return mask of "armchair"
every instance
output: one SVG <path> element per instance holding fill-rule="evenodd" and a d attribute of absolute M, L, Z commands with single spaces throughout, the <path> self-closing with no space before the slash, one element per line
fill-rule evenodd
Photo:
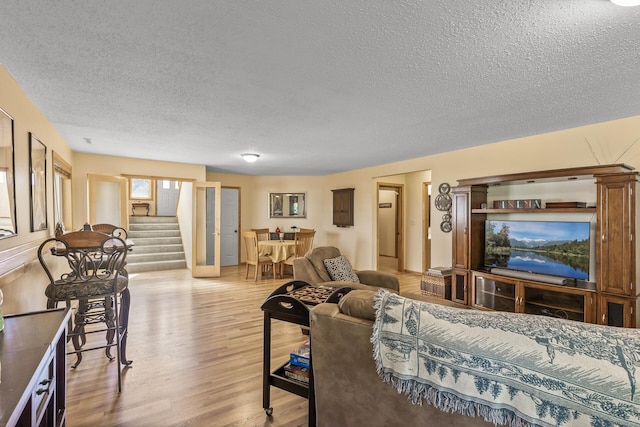
<path fill-rule="evenodd" d="M 357 289 L 364 289 L 375 290 L 380 287 L 386 288 L 395 292 L 399 292 L 399 282 L 396 276 L 372 270 L 354 271 L 358 278 L 360 283 L 348 281 L 333 281 L 325 266 L 324 260 L 339 257 L 341 254 L 338 248 L 331 246 L 315 247 L 310 253 L 302 257 L 293 260 L 294 280 L 300 280 L 313 285 L 342 286 L 347 286 Z"/>

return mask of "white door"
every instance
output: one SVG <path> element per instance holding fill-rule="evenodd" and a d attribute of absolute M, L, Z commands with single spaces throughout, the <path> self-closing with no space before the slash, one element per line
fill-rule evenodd
<path fill-rule="evenodd" d="M 179 181 L 161 180 L 157 180 L 157 205 L 156 216 L 169 216 L 173 217 L 176 216 L 179 193 Z"/>
<path fill-rule="evenodd" d="M 234 266 L 239 264 L 239 195 L 240 191 L 239 188 L 222 188 L 221 213 L 221 266 Z"/>
<path fill-rule="evenodd" d="M 192 277 L 220 277 L 220 248 L 221 182 L 195 182 L 193 188 L 193 224 L 192 247 Z"/>

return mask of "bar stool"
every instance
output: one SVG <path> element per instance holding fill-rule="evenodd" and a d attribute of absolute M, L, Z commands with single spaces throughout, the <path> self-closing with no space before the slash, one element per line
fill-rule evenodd
<path fill-rule="evenodd" d="M 72 301 L 78 301 L 78 307 L 74 316 L 74 324 L 67 335 L 73 343 L 74 350 L 67 354 L 76 354 L 77 360 L 71 367 L 76 368 L 82 360 L 82 352 L 105 348 L 105 354 L 110 360 L 117 359 L 118 371 L 118 392 L 122 391 L 121 378 L 122 365 L 128 366 L 133 362 L 126 359 L 125 348 L 122 344 L 126 338 L 130 300 L 128 288 L 128 278 L 124 269 L 128 250 L 125 241 L 119 237 L 94 231 L 76 231 L 45 240 L 38 249 L 38 259 L 49 279 L 49 283 L 45 291 L 47 298 L 47 308 L 54 308 L 62 301 L 70 308 Z M 86 335 L 106 331 L 106 340 L 105 344 L 86 347 Z M 104 323 L 104 327 L 89 331 L 85 329 L 86 325 Z M 116 347 L 116 357 L 111 355 L 111 347 Z M 54 272 L 64 271 L 58 278 L 54 278 Z M 62 258 L 66 261 L 66 266 L 61 265 Z"/>

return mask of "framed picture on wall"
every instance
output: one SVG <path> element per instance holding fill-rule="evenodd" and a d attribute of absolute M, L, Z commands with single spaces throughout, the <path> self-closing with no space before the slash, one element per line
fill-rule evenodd
<path fill-rule="evenodd" d="M 36 231 L 43 230 L 48 228 L 47 219 L 46 187 L 46 146 L 31 133 L 29 133 L 30 163 L 30 178 L 31 231 Z"/>
<path fill-rule="evenodd" d="M 13 120 L 4 110 L 0 109 L 0 239 L 17 235 L 16 217 L 14 167 L 14 143 Z"/>

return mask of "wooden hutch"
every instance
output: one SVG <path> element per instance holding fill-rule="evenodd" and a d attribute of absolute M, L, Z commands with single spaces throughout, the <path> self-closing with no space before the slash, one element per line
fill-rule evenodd
<path fill-rule="evenodd" d="M 458 186 L 452 189 L 452 300 L 482 309 L 553 315 L 558 313 L 569 319 L 614 326 L 635 327 L 640 324 L 637 257 L 639 253 L 636 232 L 638 219 L 636 214 L 638 173 L 625 164 L 612 164 L 491 176 L 458 180 Z M 484 267 L 485 221 L 497 217 L 541 219 L 585 214 L 591 216 L 591 222 L 595 222 L 595 255 L 590 280 L 596 283 L 580 282 L 570 285 L 558 285 L 494 274 Z M 564 207 L 548 209 L 542 201 L 540 208 L 494 208 L 492 191 L 533 194 L 540 200 L 574 200 L 571 187 L 580 185 L 593 193 L 594 201 L 585 207 Z"/>

